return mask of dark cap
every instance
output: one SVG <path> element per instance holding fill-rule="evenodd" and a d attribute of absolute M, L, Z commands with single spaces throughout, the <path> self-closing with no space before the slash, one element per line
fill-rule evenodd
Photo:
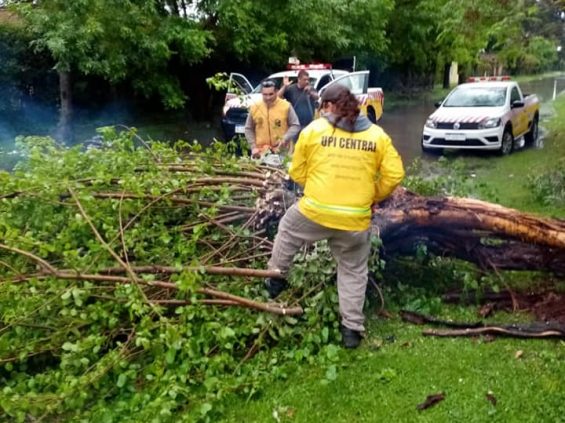
<path fill-rule="evenodd" d="M 344 93 L 351 94 L 348 88 L 340 84 L 334 84 L 325 90 L 324 90 L 321 96 L 321 101 L 323 102 L 327 101 L 334 102 Z"/>

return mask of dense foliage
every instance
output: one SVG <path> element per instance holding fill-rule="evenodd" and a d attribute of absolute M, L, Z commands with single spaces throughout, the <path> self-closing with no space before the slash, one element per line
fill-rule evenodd
<path fill-rule="evenodd" d="M 286 364 L 318 361 L 331 367 L 341 350 L 332 344 L 338 338 L 337 297 L 333 281 L 335 269 L 327 246 L 322 244 L 298 256 L 290 282 L 295 286 L 281 301 L 299 298 L 305 312 L 301 317 L 277 316 L 208 299 L 198 289 L 206 287 L 265 302 L 261 280 L 230 276 L 212 276 L 199 270 L 201 265 L 264 267 L 267 253 L 259 254 L 268 241 L 259 241 L 241 221 L 217 226 L 209 224 L 237 194 L 228 184 L 205 186 L 191 194 L 188 188 L 198 186 L 197 175 L 236 174 L 252 164 L 244 159 L 237 161 L 222 145 L 201 154 L 196 146 L 178 145 L 174 148 L 154 143 L 150 149 L 134 147 L 134 132 L 117 133 L 107 128 L 102 148 L 83 150 L 79 147 L 66 149 L 45 138 L 29 138 L 19 141 L 27 156 L 12 173 L 0 172 L 0 386 L 0 419 L 26 421 L 42 417 L 48 421 L 188 421 L 213 419 L 217 401 L 231 391 L 253 396 L 257 383 L 271 377 L 284 377 Z M 127 279 L 112 280 L 104 270 L 121 264 L 133 269 L 140 265 L 167 265 L 180 269 L 169 276 L 140 272 Z M 192 172 L 172 172 L 162 164 L 180 164 L 190 154 Z M 154 286 L 156 277 L 172 282 L 176 289 Z M 189 193 L 181 205 L 173 194 L 185 190 Z M 101 192 L 118 194 L 113 198 L 101 198 Z M 253 190 L 246 201 L 252 204 L 256 201 Z M 52 272 L 52 268 L 67 269 L 65 274 Z M 105 275 L 101 281 L 85 275 Z M 377 271 L 380 265 L 375 257 L 372 267 Z M 181 270 L 191 264 L 197 270 Z M 123 198 L 128 193 L 139 198 Z"/>
<path fill-rule="evenodd" d="M 50 0 L 32 4 L 24 3 L 18 9 L 33 37 L 33 46 L 36 50 L 49 52 L 55 60 L 57 69 L 61 71 L 77 71 L 84 75 L 98 75 L 114 84 L 127 79 L 141 92 L 147 95 L 160 94 L 166 107 L 179 107 L 184 103 L 185 97 L 174 74 L 170 73 L 168 67 L 173 57 L 182 62 L 191 63 L 198 62 L 210 52 L 207 44 L 208 32 L 200 30 L 195 22 L 171 15 L 162 15 L 154 1 L 131 2 L 96 0 L 67 2 L 55 0 Z"/>
<path fill-rule="evenodd" d="M 216 25 L 213 30 L 219 51 L 227 55 L 233 55 L 242 62 L 251 62 L 255 66 L 274 65 L 278 67 L 285 63 L 288 55 L 296 55 L 304 61 L 336 59 L 344 55 L 365 53 L 382 55 L 387 49 L 386 25 L 395 4 L 390 0 L 355 0 L 344 2 L 339 0 L 287 2 L 272 0 L 258 2 L 251 0 L 238 1 L 225 0 L 223 1 L 201 1 L 196 5 L 208 22 Z"/>
<path fill-rule="evenodd" d="M 498 67 L 514 72 L 537 72 L 553 68 L 559 59 L 556 47 L 564 42 L 562 5 L 553 1 L 464 0 L 358 0 L 347 2 L 337 0 L 292 2 L 239 0 L 202 0 L 191 2 L 171 0 L 150 0 L 127 2 L 105 0 L 68 2 L 59 0 L 23 1 L 5 1 L 19 17 L 10 22 L 24 26 L 31 50 L 49 53 L 59 72 L 71 72 L 75 79 L 93 84 L 89 76 L 100 78 L 112 87 L 130 86 L 136 93 L 159 98 L 166 107 L 178 108 L 197 95 L 195 88 L 204 86 L 204 79 L 211 74 L 243 67 L 260 73 L 282 68 L 291 54 L 305 61 L 332 61 L 345 57 L 357 56 L 359 67 L 370 67 L 381 85 L 388 83 L 411 87 L 430 84 L 441 79 L 445 66 L 457 61 L 463 73 L 475 70 L 491 72 Z M 45 72 L 52 67 L 34 64 L 40 71 Z M 201 85 L 194 83 L 195 75 L 200 79 Z M 8 70 L 0 69 L 0 76 Z M 0 16 L 0 26 L 5 25 Z"/>

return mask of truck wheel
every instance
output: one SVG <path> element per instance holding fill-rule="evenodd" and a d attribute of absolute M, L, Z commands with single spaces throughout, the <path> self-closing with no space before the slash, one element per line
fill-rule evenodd
<path fill-rule="evenodd" d="M 512 151 L 513 149 L 514 139 L 511 130 L 508 128 L 506 128 L 503 134 L 502 139 L 501 146 L 498 152 L 501 156 L 509 155 Z"/>
<path fill-rule="evenodd" d="M 526 144 L 530 145 L 534 145 L 535 144 L 537 140 L 539 135 L 538 116 L 535 116 L 533 121 L 529 132 L 524 135 L 526 136 L 524 136 Z"/>
<path fill-rule="evenodd" d="M 370 106 L 367 110 L 367 116 L 370 121 L 374 124 L 378 123 L 377 122 L 376 114 L 374 109 L 371 107 Z"/>

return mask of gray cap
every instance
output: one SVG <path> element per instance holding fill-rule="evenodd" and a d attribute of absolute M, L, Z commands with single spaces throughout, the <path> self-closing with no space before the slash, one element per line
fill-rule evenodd
<path fill-rule="evenodd" d="M 350 94 L 349 88 L 337 83 L 332 85 L 325 90 L 323 92 L 321 96 L 321 101 L 323 102 L 327 101 L 334 102 L 344 93 Z"/>

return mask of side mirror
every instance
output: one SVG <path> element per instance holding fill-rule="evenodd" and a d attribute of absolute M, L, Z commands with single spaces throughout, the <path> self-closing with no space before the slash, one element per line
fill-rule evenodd
<path fill-rule="evenodd" d="M 515 100 L 511 105 L 511 109 L 518 108 L 524 107 L 524 102 L 519 100 Z"/>
<path fill-rule="evenodd" d="M 439 101 L 438 101 L 434 103 L 435 108 L 439 108 L 441 105 L 443 101 L 443 100 Z"/>

